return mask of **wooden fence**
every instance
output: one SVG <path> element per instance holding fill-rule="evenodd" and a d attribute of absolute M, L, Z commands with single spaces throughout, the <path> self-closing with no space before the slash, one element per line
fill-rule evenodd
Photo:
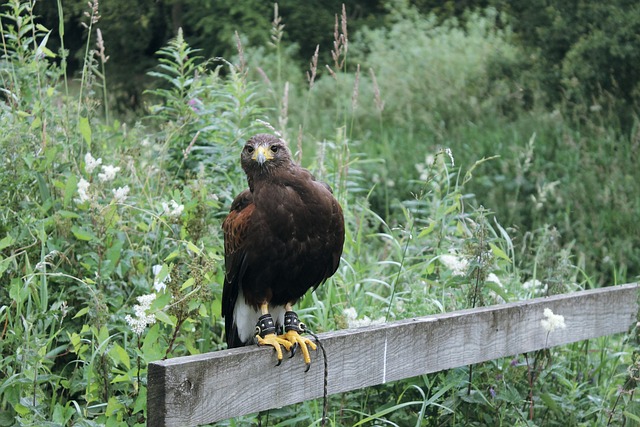
<path fill-rule="evenodd" d="M 636 283 L 493 306 L 415 318 L 355 329 L 319 334 L 328 356 L 328 394 L 344 392 L 429 373 L 537 350 L 544 348 L 627 331 L 637 320 L 639 287 Z M 321 397 L 323 393 L 323 365 L 320 350 L 312 353 L 312 366 L 306 374 L 300 354 L 276 367 L 273 349 L 254 346 L 192 356 L 181 357 L 150 363 L 148 375 L 148 426 L 194 426 Z M 566 328 L 548 334 L 541 325 L 545 307 L 565 317 Z"/>

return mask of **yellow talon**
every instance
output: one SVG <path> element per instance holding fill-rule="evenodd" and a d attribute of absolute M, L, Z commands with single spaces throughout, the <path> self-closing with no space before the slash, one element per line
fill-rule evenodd
<path fill-rule="evenodd" d="M 308 347 L 315 351 L 317 348 L 316 344 L 307 338 L 300 336 L 298 332 L 294 330 L 290 330 L 283 334 L 278 337 L 287 342 L 292 346 L 298 345 L 301 349 L 303 357 L 305 364 L 309 366 L 311 362 L 310 356 Z"/>
<path fill-rule="evenodd" d="M 294 344 L 288 340 L 276 335 L 277 334 L 271 334 L 267 334 L 264 338 L 259 335 L 256 336 L 258 345 L 265 346 L 272 346 L 275 350 L 277 354 L 278 364 L 279 365 L 283 359 L 283 355 L 281 347 L 283 345 L 288 352 Z"/>

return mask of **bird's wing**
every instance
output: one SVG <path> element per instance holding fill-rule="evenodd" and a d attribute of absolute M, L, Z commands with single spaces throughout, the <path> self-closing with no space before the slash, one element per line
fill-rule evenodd
<path fill-rule="evenodd" d="M 241 276 L 245 258 L 245 243 L 247 231 L 251 221 L 251 217 L 255 208 L 251 192 L 247 189 L 239 194 L 232 203 L 230 210 L 222 225 L 224 237 L 225 261 L 225 278 L 222 299 L 222 316 L 225 317 L 225 327 L 228 341 L 230 346 L 237 334 L 233 329 L 233 312 L 239 290 L 239 279 Z"/>

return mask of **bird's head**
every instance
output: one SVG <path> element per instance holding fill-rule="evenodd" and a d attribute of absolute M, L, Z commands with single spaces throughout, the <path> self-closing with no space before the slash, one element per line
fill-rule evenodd
<path fill-rule="evenodd" d="M 292 161 L 286 143 L 281 139 L 275 136 L 268 134 L 257 134 L 248 140 L 243 149 L 241 155 L 241 164 L 244 171 L 250 176 L 267 173 L 284 165 L 289 165 Z"/>

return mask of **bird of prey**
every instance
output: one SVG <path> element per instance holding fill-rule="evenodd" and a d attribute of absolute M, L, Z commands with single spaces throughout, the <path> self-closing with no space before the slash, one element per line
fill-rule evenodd
<path fill-rule="evenodd" d="M 249 139 L 241 153 L 241 165 L 247 177 L 249 188 L 241 192 L 233 201 L 228 215 L 223 223 L 225 258 L 225 277 L 222 300 L 222 314 L 225 318 L 226 340 L 229 348 L 252 344 L 271 346 L 275 349 L 279 365 L 282 360 L 282 347 L 292 352 L 299 346 L 308 369 L 310 365 L 309 348 L 316 350 L 316 344 L 301 335 L 305 328 L 291 306 L 310 289 L 314 289 L 334 274 L 338 267 L 343 248 L 345 232 L 342 210 L 328 185 L 315 179 L 310 172 L 294 163 L 286 144 L 281 138 L 268 134 L 258 134 Z"/>

